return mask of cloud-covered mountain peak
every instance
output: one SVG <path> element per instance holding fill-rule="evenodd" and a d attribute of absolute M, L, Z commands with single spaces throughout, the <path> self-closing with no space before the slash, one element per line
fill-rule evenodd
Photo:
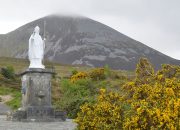
<path fill-rule="evenodd" d="M 80 16 L 67 16 L 51 15 L 34 21 L 23 26 L 9 33 L 4 36 L 0 36 L 0 44 L 1 48 L 0 55 L 3 56 L 11 56 L 19 58 L 27 58 L 28 40 L 34 28 L 37 24 L 41 29 L 41 35 L 46 37 L 46 43 L 45 58 L 51 61 L 53 61 L 68 64 L 77 64 L 86 65 L 94 67 L 99 67 L 108 64 L 111 68 L 116 69 L 134 69 L 137 62 L 140 57 L 148 57 L 157 69 L 161 65 L 159 64 L 165 63 L 178 64 L 180 61 L 175 60 L 137 41 L 132 39 L 113 29 L 103 24 L 88 18 Z M 44 32 L 44 22 L 45 24 L 45 35 Z"/>

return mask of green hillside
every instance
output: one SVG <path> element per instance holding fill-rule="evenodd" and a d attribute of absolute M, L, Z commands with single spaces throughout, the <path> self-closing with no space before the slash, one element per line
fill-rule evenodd
<path fill-rule="evenodd" d="M 5 57 L 0 57 L 0 68 L 8 66 L 13 66 L 14 70 L 15 68 L 15 73 L 17 73 L 17 74 L 23 71 L 28 68 L 29 62 L 27 59 L 20 59 Z M 89 67 L 81 66 L 77 66 L 65 65 L 57 63 L 53 63 L 45 61 L 45 65 L 48 69 L 48 67 L 52 67 L 52 65 L 55 69 L 56 73 L 62 77 L 66 77 L 66 76 L 70 75 L 72 70 L 76 69 L 80 71 L 85 71 L 90 69 Z"/>
<path fill-rule="evenodd" d="M 115 70 L 110 70 L 108 66 L 101 68 L 92 68 L 84 66 L 73 66 L 54 63 L 49 62 L 45 62 L 45 68 L 54 67 L 56 74 L 52 81 L 52 93 L 53 105 L 58 109 L 64 110 L 68 112 L 68 116 L 72 118 L 76 117 L 76 115 L 79 110 L 79 106 L 86 102 L 94 102 L 100 88 L 104 88 L 116 91 L 116 90 L 121 88 L 122 84 L 133 77 L 134 73 L 125 71 Z M 20 107 L 21 101 L 21 81 L 18 75 L 19 73 L 28 68 L 29 62 L 28 60 L 11 58 L 1 57 L 0 60 L 0 67 L 2 72 L 2 68 L 9 68 L 13 69 L 13 74 L 12 78 L 8 78 L 1 73 L 0 76 L 0 95 L 11 95 L 13 98 L 5 103 L 11 107 L 11 108 L 16 109 Z M 85 77 L 81 76 L 85 74 Z"/>

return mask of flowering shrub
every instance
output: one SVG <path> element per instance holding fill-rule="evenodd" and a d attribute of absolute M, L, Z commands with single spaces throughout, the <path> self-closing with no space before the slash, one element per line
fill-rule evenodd
<path fill-rule="evenodd" d="M 89 75 L 92 79 L 93 80 L 101 80 L 105 79 L 106 75 L 105 77 L 105 72 L 104 68 L 97 68 L 93 69 L 90 73 L 89 71 Z"/>
<path fill-rule="evenodd" d="M 165 64 L 163 66 L 162 64 L 162 69 L 158 71 L 158 75 L 162 77 L 163 75 L 163 78 L 171 78 L 175 77 L 180 79 L 180 67 L 178 66 L 176 66 Z"/>
<path fill-rule="evenodd" d="M 163 65 L 161 70 L 159 70 L 156 75 L 150 63 L 148 63 L 147 59 L 142 59 L 144 60 L 140 60 L 139 64 L 137 65 L 136 74 L 136 78 L 134 82 L 128 83 L 124 86 L 124 87 L 127 92 L 126 99 L 129 99 L 131 104 L 131 108 L 128 112 L 128 113 L 132 113 L 129 117 L 125 117 L 123 128 L 126 129 L 172 129 L 170 130 L 178 129 L 180 125 L 180 112 L 179 114 L 180 108 L 180 79 L 175 76 L 180 72 L 178 66 Z"/>
<path fill-rule="evenodd" d="M 159 129 L 176 130 L 180 129 L 180 76 L 179 78 L 180 71 L 179 66 L 163 65 L 161 70 L 156 73 L 155 74 L 153 68 L 147 59 L 141 59 L 137 67 L 136 72 L 136 76 L 135 80 L 127 83 L 123 87 L 124 92 L 121 96 L 118 92 L 107 92 L 103 89 L 101 89 L 100 94 L 97 100 L 97 103 L 93 104 L 86 104 L 81 107 L 81 112 L 78 113 L 78 116 L 75 121 L 78 123 L 78 128 L 81 130 L 95 129 L 99 130 L 104 129 L 109 130 L 114 129 L 112 130 L 121 129 L 132 129 L 147 130 L 151 129 L 154 130 Z"/>
<path fill-rule="evenodd" d="M 81 106 L 81 112 L 78 113 L 78 117 L 75 120 L 76 123 L 78 123 L 78 128 L 81 130 L 97 130 L 95 129 L 102 130 L 113 130 L 122 128 L 122 111 L 120 101 L 123 99 L 116 93 L 112 93 L 114 92 L 107 93 L 105 89 L 101 89 L 100 92 L 100 96 L 99 94 L 97 103 L 93 104 L 94 105 L 86 103 L 85 105 Z"/>
<path fill-rule="evenodd" d="M 152 82 L 150 81 L 151 79 L 154 75 L 154 70 L 150 62 L 145 58 L 141 58 L 139 61 L 138 65 L 137 63 L 136 72 L 136 82 L 147 83 L 148 82 Z"/>
<path fill-rule="evenodd" d="M 75 74 L 76 75 L 71 76 L 71 82 L 74 82 L 80 79 L 86 79 L 88 76 L 88 74 L 84 72 L 79 72 Z"/>
<path fill-rule="evenodd" d="M 130 113 L 135 113 L 126 119 L 124 124 L 124 128 L 127 129 L 139 129 L 137 128 L 144 129 L 178 129 L 179 125 L 180 118 L 180 112 L 179 114 L 180 109 L 180 105 L 179 90 L 180 82 L 175 79 L 169 80 L 171 79 L 166 79 L 164 83 L 156 81 L 153 86 L 145 84 L 137 86 L 134 86 L 134 92 L 133 97 L 131 100 L 131 108 Z"/>

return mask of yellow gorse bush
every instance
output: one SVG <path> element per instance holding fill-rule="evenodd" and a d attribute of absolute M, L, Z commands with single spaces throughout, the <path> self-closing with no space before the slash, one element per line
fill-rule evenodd
<path fill-rule="evenodd" d="M 135 113 L 129 116 L 130 117 L 125 117 L 125 118 L 123 126 L 124 129 L 163 129 L 178 130 L 180 127 L 180 80 L 177 76 L 177 75 L 180 71 L 179 66 L 164 65 L 162 66 L 162 70 L 158 71 L 156 75 L 153 71 L 151 66 L 148 62 L 147 59 L 142 59 L 139 63 L 145 62 L 142 64 L 147 64 L 142 69 L 140 64 L 137 65 L 136 74 L 136 80 L 132 83 L 131 84 L 127 83 L 123 88 L 127 90 L 127 94 L 126 98 L 130 98 L 131 102 L 131 110 L 128 112 L 133 113 Z M 141 71 L 137 71 L 137 70 L 141 70 Z M 144 72 L 140 72 L 142 71 L 146 71 Z M 145 79 L 143 78 L 146 77 Z"/>
<path fill-rule="evenodd" d="M 70 79 L 72 83 L 73 82 L 74 82 L 80 79 L 86 79 L 88 76 L 89 75 L 85 72 L 78 72 L 78 73 L 70 77 L 72 78 Z"/>
<path fill-rule="evenodd" d="M 78 127 L 81 130 L 108 130 L 106 129 L 113 130 L 122 128 L 122 113 L 121 104 L 119 104 L 122 99 L 122 97 L 121 97 L 116 93 L 110 92 L 112 93 L 107 93 L 105 89 L 101 89 L 100 91 L 100 95 L 98 96 L 98 100 L 96 104 L 93 105 L 91 104 L 86 103 L 85 105 L 81 106 L 81 111 L 82 112 L 78 113 L 78 117 L 75 120 L 75 122 L 79 124 Z"/>
<path fill-rule="evenodd" d="M 71 82 L 74 82 L 80 79 L 92 78 L 90 79 L 95 80 L 101 80 L 105 79 L 105 72 L 104 68 L 97 68 L 93 69 L 89 72 L 88 73 L 84 72 L 78 72 L 75 74 L 71 76 Z"/>
<path fill-rule="evenodd" d="M 124 93 L 125 94 L 121 95 L 117 92 L 108 92 L 102 88 L 95 104 L 86 104 L 81 106 L 81 110 L 78 114 L 78 116 L 75 121 L 78 123 L 78 128 L 81 130 L 114 130 L 125 129 L 153 130 L 165 129 L 170 130 L 179 130 L 180 128 L 180 66 L 163 65 L 161 70 L 155 73 L 147 59 L 141 59 L 137 66 L 136 73 L 136 80 L 126 83 L 123 87 Z"/>

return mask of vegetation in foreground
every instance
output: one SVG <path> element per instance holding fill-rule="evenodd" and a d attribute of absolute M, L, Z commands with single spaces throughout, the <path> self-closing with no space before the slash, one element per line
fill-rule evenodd
<path fill-rule="evenodd" d="M 8 67 L 1 68 L 0 79 L 0 95 L 9 95 L 13 97 L 13 99 L 5 103 L 8 105 L 13 109 L 18 109 L 16 108 L 20 107 L 21 101 L 20 84 L 20 80 L 18 77 L 17 79 L 15 75 L 14 68 L 11 66 L 6 66 Z"/>
<path fill-rule="evenodd" d="M 101 68 L 93 69 L 88 67 L 72 66 L 68 66 L 59 64 L 45 63 L 47 68 L 48 67 L 52 65 L 53 65 L 57 74 L 56 75 L 52 80 L 52 98 L 53 104 L 57 110 L 58 109 L 59 109 L 67 111 L 69 119 L 70 118 L 75 118 L 77 117 L 77 113 L 80 109 L 80 106 L 86 102 L 94 102 L 96 97 L 98 94 L 99 88 L 104 87 L 104 88 L 116 91 L 119 87 L 122 84 L 127 81 L 126 75 L 130 75 L 134 73 L 132 72 L 120 71 L 116 71 L 110 70 L 107 65 L 103 68 Z M 20 79 L 16 74 L 23 70 L 23 68 L 27 68 L 28 64 L 29 64 L 27 60 L 8 58 L 0 58 L 0 66 L 1 70 L 0 77 L 0 91 L 3 91 L 5 95 L 11 95 L 14 99 L 7 103 L 11 108 L 16 109 L 20 107 L 21 103 L 21 83 Z"/>
<path fill-rule="evenodd" d="M 132 81 L 126 83 L 123 87 L 123 94 L 118 91 L 114 92 L 103 88 L 100 91 L 95 103 L 86 103 L 80 107 L 80 111 L 75 121 L 78 125 L 78 129 L 83 130 L 112 130 L 127 129 L 150 130 L 148 129 L 155 130 L 163 129 L 170 130 L 176 130 L 180 129 L 180 66 L 163 65 L 161 70 L 159 70 L 156 74 L 147 59 L 141 59 L 136 69 L 136 78 Z"/>
<path fill-rule="evenodd" d="M 60 81 L 56 81 L 56 85 L 53 86 L 57 86 L 55 91 L 56 94 L 53 94 L 53 103 L 57 109 L 59 109 L 63 110 L 67 112 L 69 118 L 76 118 L 77 114 L 80 110 L 80 106 L 86 103 L 95 103 L 98 95 L 99 89 L 103 87 L 103 88 L 108 90 L 115 91 L 119 90 L 121 85 L 125 83 L 128 79 L 124 72 L 118 72 L 110 70 L 108 67 L 100 68 L 88 69 L 90 70 L 85 72 L 79 71 L 72 71 L 72 73 L 71 78 L 67 79 L 61 79 Z"/>
<path fill-rule="evenodd" d="M 132 77 L 133 73 L 129 72 L 110 70 L 107 65 L 103 68 L 95 68 L 95 69 L 84 67 L 63 66 L 61 65 L 55 64 L 55 68 L 57 71 L 57 75 L 52 80 L 52 93 L 53 105 L 58 109 L 67 111 L 69 118 L 74 118 L 78 125 L 78 129 L 82 130 L 101 129 L 113 130 L 126 129 L 170 129 L 178 130 L 180 126 L 180 79 L 180 67 L 171 65 L 162 65 L 162 69 L 156 72 L 155 73 L 152 66 L 147 59 L 141 59 L 136 68 L 136 76 Z M 8 64 L 1 62 L 0 65 L 1 69 L 0 80 L 0 95 L 12 95 L 14 98 L 10 101 L 6 103 L 14 109 L 20 108 L 21 96 L 20 90 L 21 86 L 20 77 L 15 76 L 15 72 L 21 68 L 27 66 L 27 61 L 18 63 L 6 59 Z"/>

